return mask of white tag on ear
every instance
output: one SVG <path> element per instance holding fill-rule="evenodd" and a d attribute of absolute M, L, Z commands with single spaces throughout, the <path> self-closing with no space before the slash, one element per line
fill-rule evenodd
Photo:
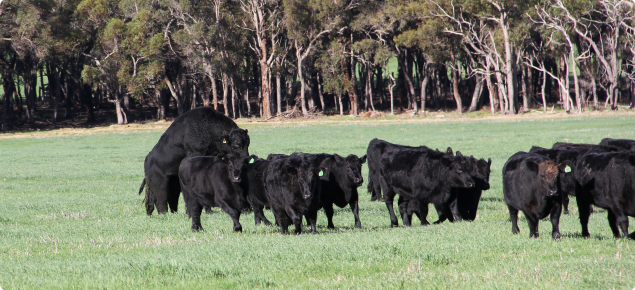
<path fill-rule="evenodd" d="M 223 139 L 223 142 L 224 144 L 227 143 L 226 139 Z"/>
<path fill-rule="evenodd" d="M 565 171 L 564 169 L 565 173 L 570 173 L 572 171 L 570 166 L 566 166 Z"/>

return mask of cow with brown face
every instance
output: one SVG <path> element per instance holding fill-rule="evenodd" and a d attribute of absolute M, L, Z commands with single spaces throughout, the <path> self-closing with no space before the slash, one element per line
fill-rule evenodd
<path fill-rule="evenodd" d="M 504 199 L 508 207 L 512 224 L 512 232 L 516 235 L 519 231 L 517 223 L 518 211 L 522 211 L 528 222 L 530 237 L 539 237 L 538 225 L 540 219 L 550 215 L 552 226 L 552 239 L 560 239 L 559 226 L 559 220 L 562 208 L 562 199 L 558 187 L 559 174 L 566 171 L 566 166 L 570 166 L 568 162 L 557 164 L 546 156 L 523 152 L 518 152 L 509 158 L 503 168 L 503 187 Z"/>

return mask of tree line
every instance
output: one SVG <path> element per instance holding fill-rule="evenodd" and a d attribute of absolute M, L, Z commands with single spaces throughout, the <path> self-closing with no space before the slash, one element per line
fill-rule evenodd
<path fill-rule="evenodd" d="M 488 107 L 492 113 L 513 114 L 535 108 L 549 110 L 548 105 L 559 106 L 570 112 L 609 107 L 616 110 L 619 103 L 633 103 L 635 74 L 634 2 L 619 0 L 455 0 L 392 0 L 376 1 L 354 0 L 6 0 L 0 3 L 0 73 L 3 92 L 3 129 L 9 119 L 21 118 L 34 124 L 38 105 L 52 110 L 51 122 L 56 125 L 60 106 L 68 119 L 73 106 L 83 108 L 89 122 L 94 120 L 95 108 L 106 103 L 113 104 L 119 125 L 131 120 L 130 106 L 145 106 L 154 109 L 153 118 L 162 119 L 169 115 L 171 103 L 179 115 L 197 106 L 211 106 L 233 118 L 252 116 L 268 118 L 289 110 L 297 110 L 304 115 L 319 111 L 343 115 L 378 110 L 456 110 L 460 113 Z M 46 76 L 48 85 L 38 92 L 38 78 L 41 87 Z"/>

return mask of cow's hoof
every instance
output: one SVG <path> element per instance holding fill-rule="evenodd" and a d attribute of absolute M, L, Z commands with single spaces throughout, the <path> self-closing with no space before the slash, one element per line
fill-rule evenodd
<path fill-rule="evenodd" d="M 355 226 L 355 228 L 361 228 L 361 226 L 362 228 L 361 223 L 356 223 Z"/>
<path fill-rule="evenodd" d="M 240 226 L 238 227 L 234 227 L 234 231 L 237 232 L 242 232 L 242 227 Z"/>
<path fill-rule="evenodd" d="M 552 238 L 555 240 L 559 240 L 561 237 L 562 236 L 558 233 L 554 233 L 553 235 L 552 233 Z"/>
<path fill-rule="evenodd" d="M 569 211 L 568 210 L 565 210 L 564 209 L 563 214 L 568 215 L 569 213 Z"/>

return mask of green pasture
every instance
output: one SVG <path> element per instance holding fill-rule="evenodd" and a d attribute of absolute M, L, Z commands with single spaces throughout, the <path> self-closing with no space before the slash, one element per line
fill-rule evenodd
<path fill-rule="evenodd" d="M 250 153 L 265 157 L 270 153 L 315 152 L 364 155 L 369 140 L 375 137 L 402 144 L 427 146 L 444 150 L 449 146 L 468 155 L 492 158 L 491 189 L 484 193 L 475 222 L 420 226 L 416 217 L 412 228 L 391 228 L 388 212 L 384 203 L 370 201 L 365 184 L 359 188 L 362 229 L 353 229 L 354 220 L 349 208 L 335 210 L 335 230 L 328 230 L 323 212 L 318 214 L 318 235 L 280 235 L 278 227 L 254 226 L 253 213 L 241 216 L 244 233 L 233 233 L 231 219 L 216 207 L 213 214 L 201 217 L 205 232 L 193 233 L 182 200 L 177 214 L 147 216 L 142 205 L 143 196 L 137 194 L 143 175 L 143 161 L 163 131 L 133 131 L 62 136 L 0 139 L 0 289 L 146 289 L 284 288 L 429 289 L 537 289 L 633 289 L 635 285 L 635 243 L 631 240 L 614 240 L 603 210 L 597 210 L 591 217 L 589 227 L 592 238 L 581 238 L 575 198 L 571 202 L 571 214 L 562 216 L 560 224 L 562 239 L 553 242 L 549 219 L 540 222 L 540 239 L 529 239 L 525 218 L 520 215 L 520 235 L 513 235 L 507 209 L 502 198 L 501 169 L 507 158 L 517 151 L 527 151 L 533 145 L 548 146 L 557 141 L 596 143 L 605 137 L 635 138 L 635 114 L 612 115 L 497 119 L 475 119 L 420 122 L 394 121 L 382 123 L 369 121 L 277 123 L 239 123 L 241 127 L 249 129 L 251 140 Z M 427 220 L 436 221 L 436 213 L 432 206 Z M 635 220 L 631 218 L 631 231 L 635 230 Z M 364 164 L 363 175 L 366 180 L 368 170 Z M 273 220 L 272 212 L 266 211 L 267 218 Z"/>

